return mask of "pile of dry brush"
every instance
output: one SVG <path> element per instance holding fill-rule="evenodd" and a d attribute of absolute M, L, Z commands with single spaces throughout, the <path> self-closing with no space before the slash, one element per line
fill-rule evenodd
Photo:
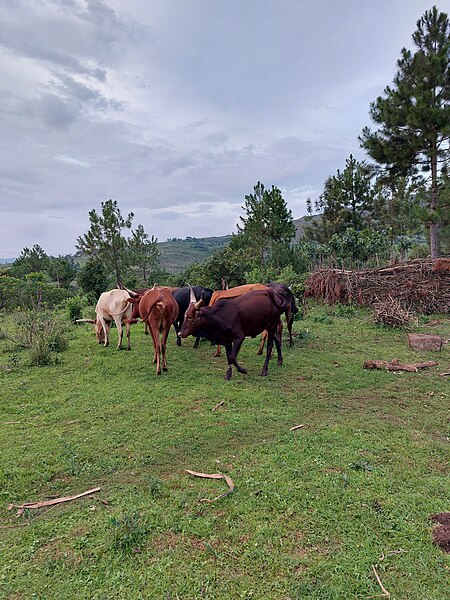
<path fill-rule="evenodd" d="M 450 312 L 450 258 L 415 260 L 403 264 L 374 269 L 351 271 L 332 269 L 320 269 L 312 273 L 306 282 L 305 295 L 325 300 L 328 304 L 341 303 L 345 304 L 352 303 L 375 308 L 376 313 L 387 316 L 388 324 L 395 326 L 400 326 L 413 318 L 414 313 L 425 314 Z"/>

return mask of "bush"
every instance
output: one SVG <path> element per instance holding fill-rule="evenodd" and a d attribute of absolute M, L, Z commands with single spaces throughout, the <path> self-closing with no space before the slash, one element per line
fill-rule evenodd
<path fill-rule="evenodd" d="M 52 360 L 52 354 L 65 351 L 68 347 L 67 330 L 67 326 L 61 317 L 47 311 L 37 311 L 25 310 L 23 311 L 17 311 L 4 318 L 2 328 L 0 332 L 1 337 L 13 343 L 15 347 L 27 349 L 30 351 L 31 364 L 35 366 L 41 366 L 49 364 Z"/>
<path fill-rule="evenodd" d="M 65 307 L 68 318 L 72 323 L 77 319 L 83 318 L 82 317 L 83 306 L 85 305 L 85 300 L 79 296 L 75 296 L 67 299 L 65 303 Z"/>

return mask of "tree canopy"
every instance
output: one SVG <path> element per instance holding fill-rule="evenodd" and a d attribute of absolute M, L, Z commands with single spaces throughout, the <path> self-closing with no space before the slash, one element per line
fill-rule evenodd
<path fill-rule="evenodd" d="M 433 257 L 439 255 L 439 224 L 443 217 L 443 211 L 439 201 L 439 173 L 443 166 L 448 165 L 450 158 L 449 144 L 450 136 L 450 25 L 447 13 L 439 12 L 435 6 L 423 14 L 417 23 L 417 30 L 411 35 L 416 49 L 414 53 L 406 48 L 402 49 L 400 58 L 397 62 L 398 70 L 391 85 L 385 88 L 384 95 L 379 97 L 370 105 L 370 116 L 379 129 L 372 132 L 368 126 L 364 128 L 360 137 L 361 144 L 375 161 L 387 169 L 392 176 L 407 175 L 419 169 L 430 173 L 430 184 L 427 203 L 430 251 Z"/>

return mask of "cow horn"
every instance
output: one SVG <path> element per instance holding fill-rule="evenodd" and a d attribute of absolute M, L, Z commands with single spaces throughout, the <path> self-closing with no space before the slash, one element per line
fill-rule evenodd
<path fill-rule="evenodd" d="M 195 303 L 194 307 L 196 311 L 197 310 L 201 308 L 200 307 L 204 305 L 204 294 L 203 291 L 201 297 L 199 301 Z"/>
<path fill-rule="evenodd" d="M 190 303 L 195 303 L 196 301 L 195 295 L 192 286 L 190 289 Z"/>
<path fill-rule="evenodd" d="M 127 288 L 122 284 L 121 286 L 121 290 L 122 289 L 128 293 L 132 297 L 137 297 L 140 295 L 135 292 Z"/>

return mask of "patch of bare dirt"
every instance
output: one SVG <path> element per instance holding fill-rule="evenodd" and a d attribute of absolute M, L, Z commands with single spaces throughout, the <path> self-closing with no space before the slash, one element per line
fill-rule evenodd
<path fill-rule="evenodd" d="M 439 546 L 442 551 L 446 553 L 450 553 L 450 513 L 446 512 L 442 512 L 430 516 L 433 523 L 437 523 L 439 525 L 433 529 L 432 536 L 433 543 L 438 546 Z"/>

